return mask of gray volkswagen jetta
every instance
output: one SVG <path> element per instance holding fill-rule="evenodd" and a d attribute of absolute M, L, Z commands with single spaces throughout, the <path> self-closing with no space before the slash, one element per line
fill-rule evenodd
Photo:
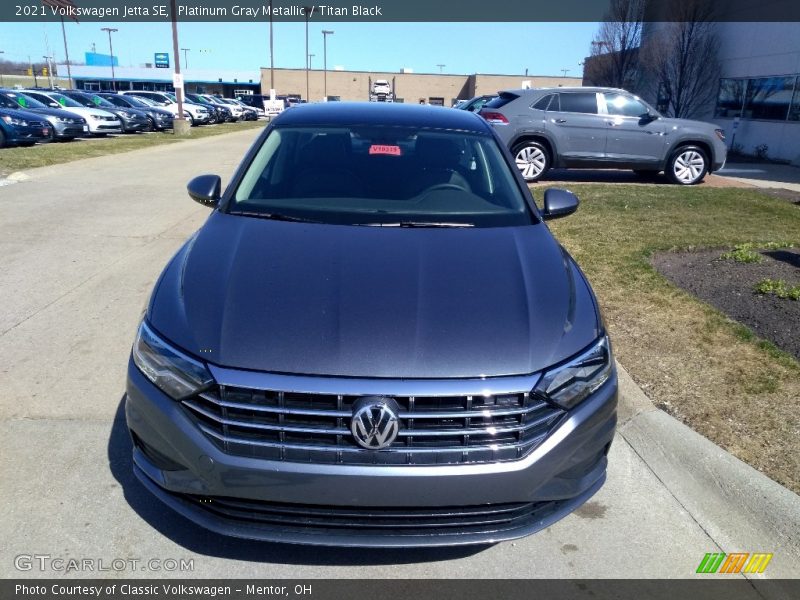
<path fill-rule="evenodd" d="M 200 176 L 188 184 L 189 196 L 213 209 L 206 223 L 172 258 L 158 280 L 134 342 L 128 373 L 126 412 L 137 478 L 160 500 L 193 522 L 226 535 L 283 542 L 351 546 L 422 546 L 491 543 L 532 534 L 571 513 L 602 487 L 616 422 L 617 379 L 609 341 L 592 290 L 576 263 L 552 236 L 544 221 L 574 213 L 579 201 L 568 191 L 549 189 L 539 210 L 503 144 L 485 121 L 470 112 L 420 106 L 334 103 L 296 107 L 273 120 L 250 150 L 223 195 L 219 176 Z"/>

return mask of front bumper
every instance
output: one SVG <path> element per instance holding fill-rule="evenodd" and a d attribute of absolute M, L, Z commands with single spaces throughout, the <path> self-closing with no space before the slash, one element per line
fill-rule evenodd
<path fill-rule="evenodd" d="M 196 427 L 182 407 L 150 383 L 130 362 L 125 415 L 134 441 L 134 473 L 151 492 L 181 515 L 213 531 L 242 538 L 322 545 L 393 547 L 458 545 L 492 543 L 532 534 L 569 514 L 591 497 L 605 481 L 608 452 L 616 426 L 617 374 L 570 413 L 534 451 L 520 460 L 486 464 L 373 466 L 282 462 L 225 454 Z"/>
<path fill-rule="evenodd" d="M 123 132 L 132 132 L 143 131 L 149 128 L 149 120 L 145 117 L 138 117 L 131 119 L 121 119 L 122 126 Z"/>
<path fill-rule="evenodd" d="M 78 123 L 66 123 L 57 121 L 56 123 L 50 122 L 54 130 L 55 136 L 57 138 L 65 138 L 70 139 L 83 136 L 85 132 L 84 129 L 84 124 Z"/>

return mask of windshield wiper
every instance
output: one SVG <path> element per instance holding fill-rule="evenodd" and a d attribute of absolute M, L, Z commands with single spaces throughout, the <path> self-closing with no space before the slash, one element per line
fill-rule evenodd
<path fill-rule="evenodd" d="M 233 215 L 258 218 L 271 220 L 293 222 L 318 223 L 322 223 L 316 220 L 282 214 L 252 211 L 230 211 L 229 214 Z"/>
<path fill-rule="evenodd" d="M 470 223 L 447 222 L 401 221 L 402 222 L 374 223 L 368 223 L 362 224 L 363 226 L 380 227 L 394 227 L 417 228 L 458 228 L 473 227 L 474 225 Z"/>

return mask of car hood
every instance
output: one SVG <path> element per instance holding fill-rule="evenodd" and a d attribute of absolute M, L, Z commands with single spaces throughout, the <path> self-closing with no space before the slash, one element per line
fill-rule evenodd
<path fill-rule="evenodd" d="M 151 299 L 147 317 L 155 330 L 190 353 L 218 366 L 286 373 L 359 377 L 432 378 L 495 376 L 535 372 L 577 353 L 601 333 L 594 298 L 579 269 L 542 224 L 520 227 L 488 228 L 387 228 L 291 223 L 213 213 L 203 228 L 175 256 L 162 274 Z"/>
<path fill-rule="evenodd" d="M 677 129 L 682 130 L 686 129 L 707 131 L 709 134 L 713 134 L 715 129 L 719 126 L 707 122 L 694 120 L 675 118 L 669 118 L 663 117 L 659 120 L 667 129 Z"/>
<path fill-rule="evenodd" d="M 109 110 L 100 109 L 85 107 L 74 107 L 70 106 L 68 107 L 64 107 L 63 111 L 71 112 L 79 115 L 85 117 L 89 115 L 93 115 L 98 116 L 118 118 L 117 115 Z"/>
<path fill-rule="evenodd" d="M 9 116 L 16 119 L 41 121 L 42 117 L 34 112 L 30 110 L 24 109 L 18 109 L 0 108 L 0 116 Z"/>
<path fill-rule="evenodd" d="M 46 107 L 44 108 L 28 107 L 19 109 L 25 112 L 33 113 L 47 117 L 62 117 L 77 118 L 75 119 L 81 118 L 78 114 L 69 115 L 65 114 L 64 110 Z"/>

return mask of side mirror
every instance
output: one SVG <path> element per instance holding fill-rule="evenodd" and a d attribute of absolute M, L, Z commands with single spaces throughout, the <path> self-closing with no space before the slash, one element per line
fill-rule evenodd
<path fill-rule="evenodd" d="M 546 220 L 550 220 L 567 216 L 575 212 L 579 205 L 579 199 L 571 192 L 564 189 L 553 188 L 545 191 L 544 196 L 544 209 L 541 216 Z"/>
<path fill-rule="evenodd" d="M 640 121 L 645 124 L 647 124 L 658 119 L 657 115 L 649 111 L 648 112 L 644 114 L 640 117 Z"/>
<path fill-rule="evenodd" d="M 221 180 L 219 176 L 215 175 L 201 175 L 191 180 L 187 186 L 187 190 L 190 197 L 197 202 L 205 206 L 211 207 L 215 207 L 218 203 L 221 196 Z"/>

